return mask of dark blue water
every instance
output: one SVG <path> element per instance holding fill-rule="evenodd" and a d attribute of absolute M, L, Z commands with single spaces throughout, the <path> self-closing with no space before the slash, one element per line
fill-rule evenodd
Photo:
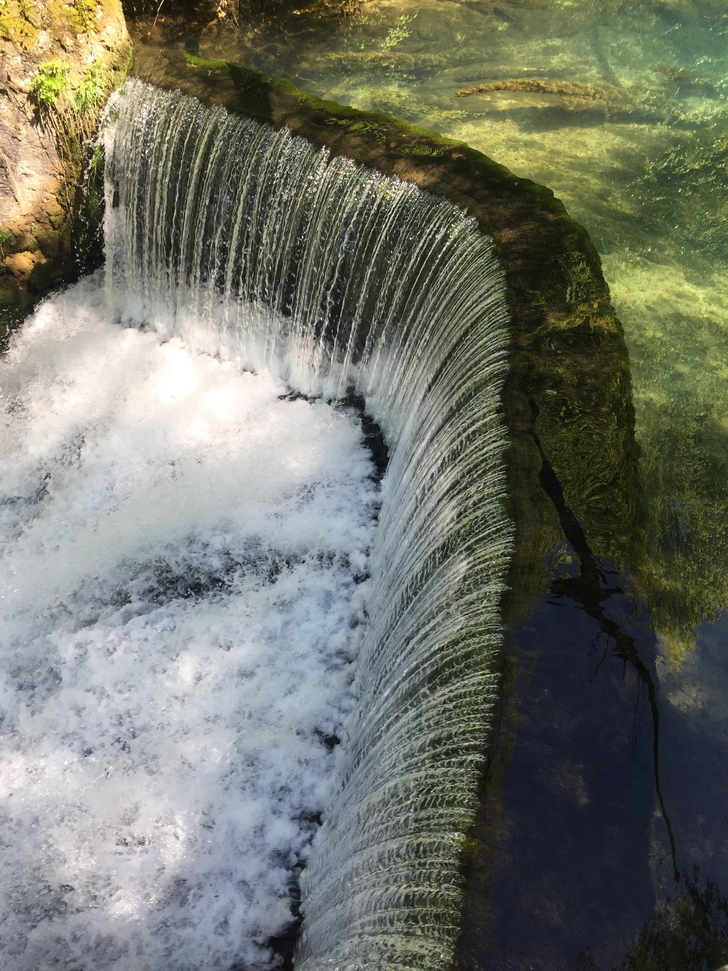
<path fill-rule="evenodd" d="M 728 960 L 728 903 L 719 892 L 728 885 L 727 706 L 723 690 L 728 674 L 725 647 L 728 637 L 728 618 L 700 627 L 696 649 L 679 673 L 670 673 L 644 612 L 634 615 L 634 604 L 626 595 L 615 593 L 602 603 L 602 613 L 566 593 L 542 596 L 527 621 L 515 625 L 509 644 L 510 661 L 498 749 L 491 764 L 489 785 L 482 802 L 477 836 L 484 841 L 472 872 L 458 961 L 463 971 L 632 971 L 714 971 Z"/>

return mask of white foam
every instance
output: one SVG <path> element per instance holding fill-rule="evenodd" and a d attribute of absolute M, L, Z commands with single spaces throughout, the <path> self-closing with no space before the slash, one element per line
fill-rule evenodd
<path fill-rule="evenodd" d="M 290 921 L 290 879 L 305 857 L 315 823 L 329 795 L 335 756 L 320 736 L 336 734 L 351 703 L 351 660 L 356 652 L 367 584 L 354 581 L 366 568 L 376 497 L 358 424 L 325 404 L 278 400 L 288 390 L 277 378 L 246 373 L 171 341 L 108 321 L 98 280 L 89 280 L 45 303 L 23 329 L 0 366 L 0 707 L 3 741 L 0 757 L 0 887 L 0 966 L 7 971 L 56 967 L 76 971 L 174 971 L 269 967 L 274 958 L 264 944 Z"/>

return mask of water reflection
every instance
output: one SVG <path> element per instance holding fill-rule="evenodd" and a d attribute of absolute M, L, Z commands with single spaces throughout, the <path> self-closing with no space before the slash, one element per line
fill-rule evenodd
<path fill-rule="evenodd" d="M 726 731 L 725 656 L 719 637 L 699 632 L 698 647 L 679 677 L 672 669 L 644 614 L 634 614 L 634 604 L 618 587 L 619 578 L 597 563 L 601 592 L 596 597 L 593 582 L 574 568 L 573 548 L 564 545 L 557 577 L 530 617 L 513 629 L 501 732 L 476 833 L 479 850 L 471 876 L 458 959 L 459 971 L 714 971 L 728 960 L 728 902 L 723 894 L 728 866 L 728 819 L 725 802 Z M 728 633 L 727 618 L 719 620 L 724 644 Z"/>
<path fill-rule="evenodd" d="M 631 946 L 615 971 L 702 971 L 706 968 L 725 971 L 724 963 L 728 957 L 728 901 L 714 880 L 702 881 L 699 866 L 695 865 L 691 873 L 684 873 L 680 892 L 667 899 L 659 909 L 653 921 L 643 927 L 636 942 Z M 575 971 L 600 971 L 600 966 L 592 956 L 585 953 L 577 961 Z"/>

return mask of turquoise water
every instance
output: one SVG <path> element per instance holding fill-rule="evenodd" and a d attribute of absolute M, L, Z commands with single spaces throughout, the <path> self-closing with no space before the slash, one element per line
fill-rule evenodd
<path fill-rule="evenodd" d="M 728 9 L 718 0 L 601 1 L 506 0 L 381 0 L 349 5 L 345 17 L 321 3 L 298 15 L 262 15 L 189 33 L 168 20 L 136 30 L 145 40 L 138 58 L 147 77 L 162 76 L 172 46 L 279 75 L 324 98 L 397 115 L 467 142 L 521 175 L 550 186 L 588 230 L 598 248 L 630 351 L 647 540 L 636 600 L 614 594 L 597 611 L 572 588 L 551 585 L 513 636 L 502 734 L 480 823 L 484 849 L 473 879 L 460 956 L 462 968 L 608 971 L 612 968 L 713 971 L 728 960 L 728 902 L 728 826 L 724 748 L 728 690 L 728 515 Z M 659 718 L 659 791 L 656 785 L 655 712 Z M 456 93 L 481 85 L 497 86 L 462 98 Z"/>

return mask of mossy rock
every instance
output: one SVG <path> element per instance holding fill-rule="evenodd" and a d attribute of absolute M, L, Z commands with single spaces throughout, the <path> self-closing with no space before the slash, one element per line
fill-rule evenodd
<path fill-rule="evenodd" d="M 483 231 L 493 238 L 505 271 L 512 328 L 510 371 L 505 390 L 505 409 L 511 436 L 508 476 L 511 509 L 519 533 L 511 574 L 512 611 L 520 613 L 546 580 L 544 558 L 560 528 L 555 509 L 538 481 L 544 453 L 563 487 L 565 501 L 583 526 L 593 554 L 613 562 L 637 564 L 643 544 L 629 363 L 621 326 L 612 309 L 599 257 L 584 228 L 573 220 L 550 190 L 520 177 L 465 144 L 411 125 L 397 117 L 361 111 L 307 94 L 286 81 L 222 61 L 172 55 L 163 86 L 179 89 L 204 101 L 279 127 L 286 126 L 315 145 L 416 184 L 453 202 L 475 217 Z"/>
<path fill-rule="evenodd" d="M 0 233 L 11 234 L 0 248 L 0 300 L 3 329 L 16 325 L 39 298 L 60 283 L 72 281 L 87 262 L 79 249 L 79 242 L 98 257 L 98 237 L 91 239 L 74 232 L 82 207 L 88 204 L 97 220 L 101 217 L 98 186 L 89 194 L 78 191 L 101 110 L 110 92 L 122 84 L 130 63 L 131 51 L 120 0 L 7 0 L 0 8 L 0 37 L 9 56 L 4 109 L 6 123 L 0 135 L 0 169 L 4 191 L 0 200 Z"/>
<path fill-rule="evenodd" d="M 0 351 L 4 346 L 10 333 L 25 317 L 32 308 L 35 298 L 24 288 L 20 287 L 10 273 L 0 275 Z"/>

